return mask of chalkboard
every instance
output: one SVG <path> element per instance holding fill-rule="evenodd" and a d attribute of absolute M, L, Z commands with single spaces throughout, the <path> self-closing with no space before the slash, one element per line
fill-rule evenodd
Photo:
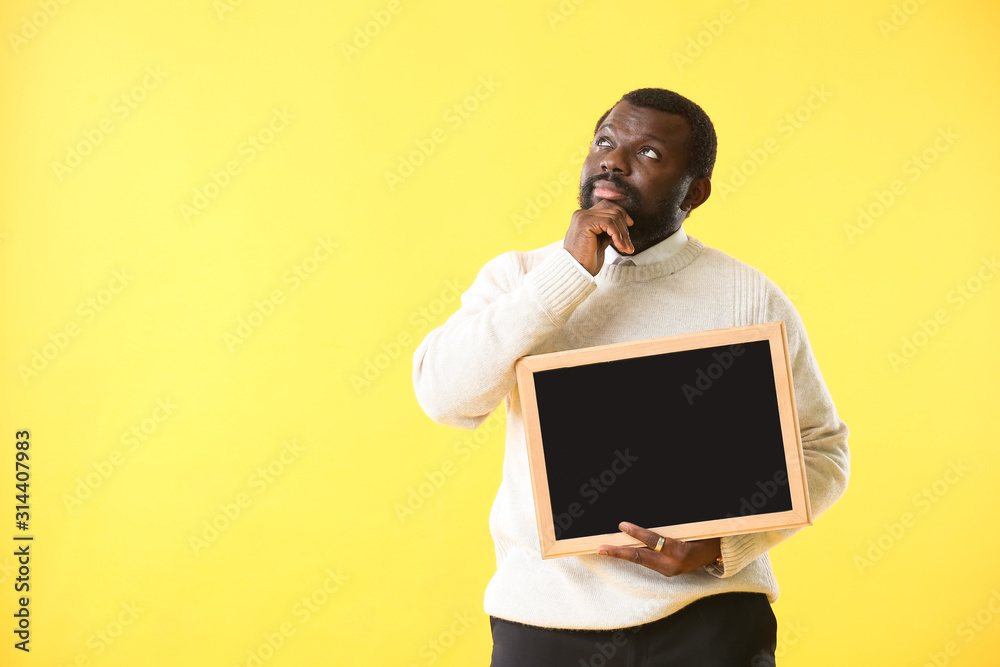
<path fill-rule="evenodd" d="M 624 520 L 676 539 L 695 539 L 810 524 L 811 520 L 783 321 L 526 357 L 517 362 L 517 371 L 542 556 L 546 558 L 594 552 L 600 544 L 637 544 L 616 527 Z"/>

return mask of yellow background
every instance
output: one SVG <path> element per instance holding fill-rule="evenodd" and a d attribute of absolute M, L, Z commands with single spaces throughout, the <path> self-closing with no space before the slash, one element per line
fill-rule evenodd
<path fill-rule="evenodd" d="M 509 249 L 530 249 L 562 238 L 574 209 L 581 157 L 599 115 L 629 89 L 657 85 L 677 90 L 706 108 L 721 137 L 713 197 L 686 223 L 688 233 L 764 271 L 790 294 L 803 316 L 823 373 L 851 434 L 852 476 L 847 494 L 826 516 L 771 553 L 778 580 L 779 665 L 845 665 L 995 665 L 1000 652 L 1000 598 L 996 417 L 1000 283 L 988 262 L 998 250 L 998 5 L 984 1 L 806 3 L 753 0 L 682 3 L 512 2 L 171 2 L 12 0 L 1 9 L 0 244 L 3 370 L 0 595 L 0 662 L 6 665 L 253 665 L 360 665 L 488 665 L 491 641 L 481 596 L 496 563 L 486 518 L 500 479 L 503 439 L 499 429 L 476 434 L 435 425 L 417 407 L 411 384 L 411 356 L 419 340 L 457 307 L 456 296 L 489 258 Z M 31 654 L 14 650 L 14 432 L 31 429 Z M 399 513 L 428 480 L 443 478 L 411 514 Z M 858 228 L 859 207 L 881 214 Z M 747 163 L 770 139 L 766 162 Z"/>

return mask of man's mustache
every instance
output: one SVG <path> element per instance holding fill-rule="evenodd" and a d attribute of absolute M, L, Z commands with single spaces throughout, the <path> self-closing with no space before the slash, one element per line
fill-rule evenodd
<path fill-rule="evenodd" d="M 638 190 L 633 186 L 625 181 L 620 175 L 614 172 L 610 172 L 595 175 L 585 180 L 582 187 L 592 196 L 595 182 L 602 180 L 608 182 L 625 195 L 628 201 L 638 202 L 639 196 Z"/>

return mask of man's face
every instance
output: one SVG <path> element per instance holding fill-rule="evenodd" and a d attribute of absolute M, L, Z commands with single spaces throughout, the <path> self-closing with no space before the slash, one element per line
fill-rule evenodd
<path fill-rule="evenodd" d="M 690 131 L 689 123 L 681 116 L 630 104 L 624 100 L 613 108 L 597 131 L 582 170 L 579 200 L 581 208 L 588 209 L 602 199 L 623 208 L 635 223 L 628 230 L 637 254 L 675 233 L 689 212 L 682 209 L 692 179 L 685 173 L 688 161 L 687 141 Z"/>

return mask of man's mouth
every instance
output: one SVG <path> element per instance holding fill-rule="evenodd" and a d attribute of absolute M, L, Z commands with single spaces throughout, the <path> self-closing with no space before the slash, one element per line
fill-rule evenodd
<path fill-rule="evenodd" d="M 626 197 L 625 193 L 618 189 L 611 183 L 605 180 L 599 180 L 594 183 L 592 192 L 594 197 L 609 200 L 615 200 L 622 199 Z"/>

